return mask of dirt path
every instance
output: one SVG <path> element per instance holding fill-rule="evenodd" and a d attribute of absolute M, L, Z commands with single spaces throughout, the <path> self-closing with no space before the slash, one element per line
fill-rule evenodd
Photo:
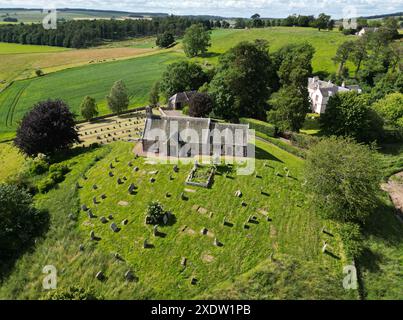
<path fill-rule="evenodd" d="M 388 182 L 381 185 L 382 190 L 388 192 L 393 203 L 396 208 L 396 215 L 399 220 L 399 221 L 403 223 L 403 172 L 401 172 L 396 174 L 391 177 L 390 178 Z"/>

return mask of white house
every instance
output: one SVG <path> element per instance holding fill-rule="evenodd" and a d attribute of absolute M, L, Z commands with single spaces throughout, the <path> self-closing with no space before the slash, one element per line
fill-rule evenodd
<path fill-rule="evenodd" d="M 354 90 L 360 93 L 362 92 L 359 86 L 346 86 L 343 82 L 342 86 L 338 86 L 329 81 L 323 81 L 316 77 L 308 78 L 308 90 L 311 103 L 312 112 L 320 114 L 325 113 L 327 104 L 330 97 L 335 94 L 339 92 L 345 92 L 349 91 Z"/>

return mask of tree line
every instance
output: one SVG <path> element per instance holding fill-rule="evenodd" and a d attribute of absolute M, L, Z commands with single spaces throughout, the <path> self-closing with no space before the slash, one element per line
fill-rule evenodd
<path fill-rule="evenodd" d="M 99 20 L 77 21 L 59 21 L 56 30 L 45 30 L 41 24 L 30 24 L 6 25 L 0 26 L 0 42 L 56 46 L 72 48 L 84 48 L 98 45 L 105 41 L 123 40 L 129 38 L 148 36 L 153 36 L 168 32 L 176 36 L 180 36 L 184 34 L 185 30 L 194 24 L 201 23 L 205 28 L 210 29 L 214 24 L 209 20 L 193 19 L 184 17 L 172 16 L 167 17 L 160 17 L 149 20 Z"/>

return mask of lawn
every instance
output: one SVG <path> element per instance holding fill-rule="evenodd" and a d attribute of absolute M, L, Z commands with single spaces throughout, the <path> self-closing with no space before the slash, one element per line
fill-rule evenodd
<path fill-rule="evenodd" d="M 132 144 L 120 142 L 82 153 L 79 149 L 65 161 L 72 169 L 63 183 L 47 194 L 35 196 L 38 207 L 49 209 L 52 223 L 46 238 L 38 241 L 35 250 L 25 255 L 17 261 L 12 272 L 2 284 L 0 291 L 0 298 L 39 298 L 44 292 L 39 288 L 42 280 L 41 268 L 46 264 L 53 264 L 60 270 L 58 285 L 63 287 L 75 284 L 87 287 L 91 286 L 107 299 L 124 299 L 191 298 L 210 293 L 216 298 L 220 298 L 214 290 L 268 262 L 268 257 L 273 253 L 275 259 L 295 260 L 306 270 L 315 265 L 315 281 L 306 287 L 307 278 L 288 282 L 272 286 L 271 295 L 281 289 L 289 292 L 288 298 L 351 298 L 358 297 L 344 290 L 341 285 L 344 259 L 338 236 L 330 237 L 320 232 L 323 226 L 332 233 L 336 230 L 332 223 L 318 219 L 310 206 L 306 194 L 301 186 L 301 160 L 269 144 L 257 141 L 257 170 L 261 177 L 249 176 L 238 176 L 227 167 L 220 168 L 211 189 L 185 186 L 184 182 L 193 164 L 179 164 L 179 173 L 174 173 L 172 165 L 146 164 L 142 158 L 134 159 Z M 170 210 L 175 218 L 158 230 L 163 236 L 153 237 L 151 226 L 144 225 L 145 211 L 148 201 L 160 201 L 166 210 Z M 78 212 L 81 204 L 89 206 L 97 217 L 90 220 L 82 210 L 78 215 L 78 222 L 71 221 L 68 214 Z M 289 272 L 277 263 L 270 265 L 279 277 L 286 279 Z M 126 283 L 123 276 L 126 270 L 132 270 L 138 279 L 137 283 Z M 342 260 L 321 253 L 322 241 L 327 241 L 332 252 Z M 98 271 L 103 271 L 108 278 L 104 283 L 93 279 Z M 274 171 L 283 172 L 286 165 L 291 171 L 291 177 L 275 176 Z M 130 195 L 127 190 L 132 181 L 138 187 L 136 194 Z M 112 232 L 109 226 L 113 221 L 122 229 L 117 233 Z M 114 217 L 108 224 L 102 224 L 99 219 L 110 215 Z M 91 241 L 89 235 L 92 229 L 101 241 Z M 153 248 L 143 249 L 142 245 L 146 238 Z M 238 198 L 233 195 L 237 189 L 242 191 L 244 197 Z M 125 176 L 128 180 L 119 186 L 116 180 Z M 212 245 L 215 237 L 224 245 L 220 247 Z M 247 223 L 248 217 L 255 215 L 257 221 Z M 200 233 L 202 227 L 210 230 L 206 236 Z M 77 180 L 83 188 L 76 192 L 75 185 Z M 182 257 L 187 257 L 186 267 L 181 266 Z M 180 193 L 184 191 L 188 200 L 181 200 Z M 194 276 L 198 281 L 196 285 L 191 285 L 190 281 Z M 80 253 L 79 244 L 84 244 L 85 250 Z M 127 201 L 127 206 L 117 205 L 121 201 Z M 128 225 L 120 224 L 123 219 L 128 219 Z M 93 196 L 100 202 L 93 206 Z M 109 177 L 108 171 L 113 171 L 115 177 Z M 114 253 L 119 254 L 122 259 L 116 260 Z M 108 197 L 101 201 L 100 194 L 104 194 Z M 135 173 L 133 166 L 137 166 L 141 169 Z M 157 179 L 154 183 L 149 182 L 150 177 Z M 322 290 L 330 285 L 333 290 Z M 109 163 L 113 163 L 114 169 L 109 169 Z M 88 180 L 81 178 L 84 172 Z M 228 224 L 223 226 L 224 216 Z M 166 192 L 172 193 L 170 197 L 166 197 Z M 272 220 L 267 222 L 266 214 Z M 174 180 L 168 179 L 171 173 Z M 127 165 L 131 160 L 133 167 Z M 310 280 L 308 271 L 305 275 Z"/>

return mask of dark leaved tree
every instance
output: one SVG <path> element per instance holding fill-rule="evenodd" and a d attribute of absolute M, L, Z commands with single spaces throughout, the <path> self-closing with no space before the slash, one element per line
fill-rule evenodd
<path fill-rule="evenodd" d="M 189 116 L 196 117 L 203 117 L 208 116 L 210 112 L 211 112 L 213 107 L 213 103 L 211 97 L 206 93 L 197 93 L 191 97 L 189 104 Z"/>
<path fill-rule="evenodd" d="M 74 143 L 79 141 L 78 133 L 75 128 L 74 116 L 69 109 L 66 103 L 61 100 L 49 100 L 36 104 L 23 118 L 17 130 L 17 134 L 14 143 L 22 152 L 29 156 L 35 156 L 40 153 L 45 154 L 51 154 L 59 150 L 68 148 Z"/>

